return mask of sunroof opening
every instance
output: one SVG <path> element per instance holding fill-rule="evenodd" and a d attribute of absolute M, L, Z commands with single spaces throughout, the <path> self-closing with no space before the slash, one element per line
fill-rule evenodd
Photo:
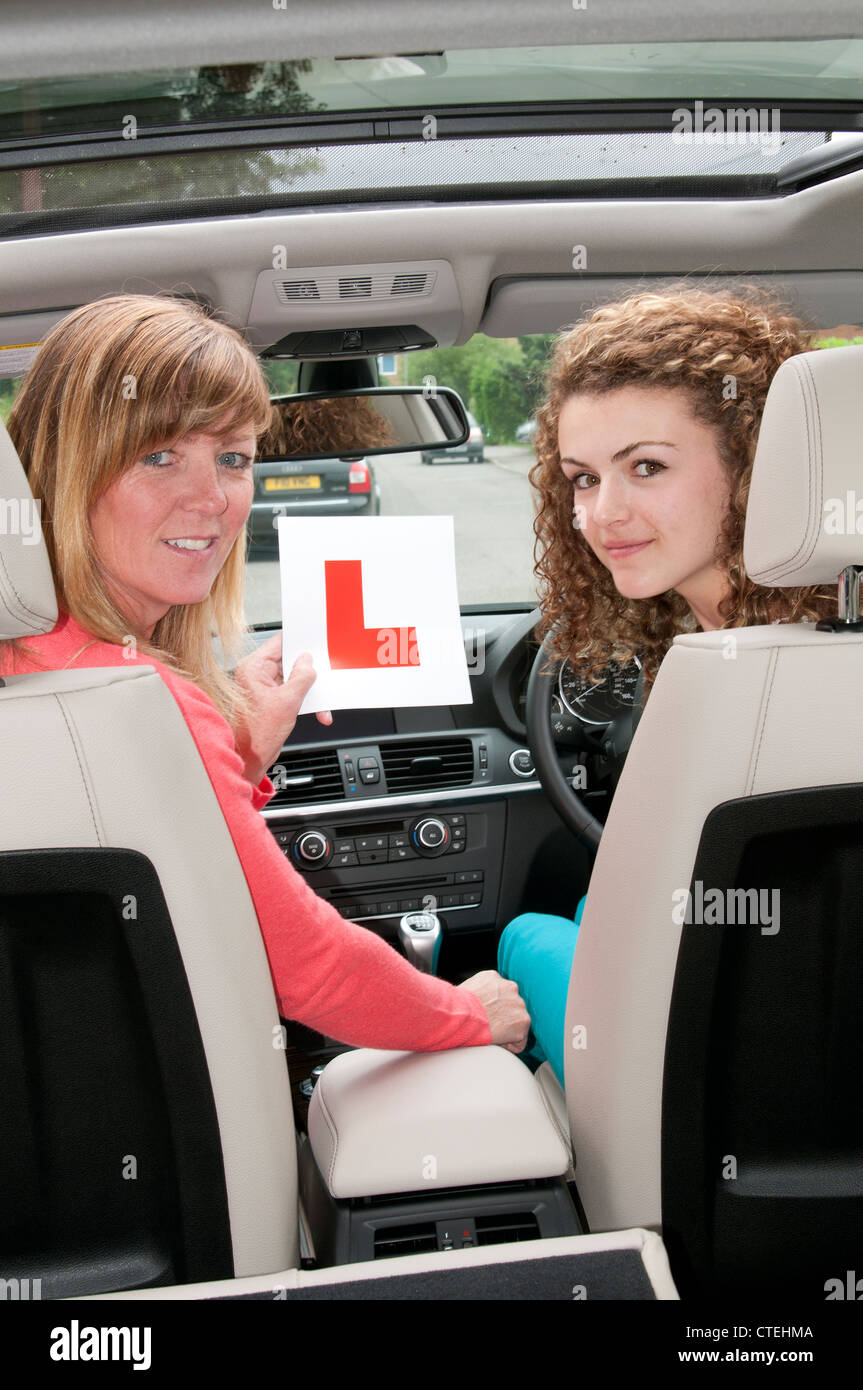
<path fill-rule="evenodd" d="M 636 134 L 578 134 L 378 144 L 206 151 L 0 171 L 0 235 L 21 235 L 50 215 L 79 214 L 75 226 L 104 225 L 107 216 L 112 224 L 165 216 L 214 215 L 328 203 L 489 198 L 549 197 L 654 196 L 694 197 L 771 196 L 779 173 L 791 159 L 825 144 L 825 132 L 787 132 L 775 140 L 678 141 L 671 132 Z"/>

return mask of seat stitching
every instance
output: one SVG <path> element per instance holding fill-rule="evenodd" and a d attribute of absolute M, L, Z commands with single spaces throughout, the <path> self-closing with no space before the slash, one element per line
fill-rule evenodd
<path fill-rule="evenodd" d="M 764 693 L 759 714 L 759 725 L 753 763 L 746 787 L 746 795 L 751 797 L 757 775 L 757 771 L 761 748 L 766 727 L 768 708 L 772 692 L 778 661 L 778 648 L 773 648 L 771 652 Z"/>
<path fill-rule="evenodd" d="M 85 767 L 82 757 L 83 751 L 80 745 L 80 740 L 71 712 L 67 709 L 64 699 L 55 693 L 54 697 L 66 724 L 70 739 L 78 764 L 82 782 L 87 796 L 96 837 L 101 848 L 105 846 L 105 836 L 100 830 L 97 814 L 90 788 L 90 780 L 85 771 Z"/>
<path fill-rule="evenodd" d="M 19 593 L 11 576 L 6 564 L 5 558 L 0 548 L 0 566 L 2 566 L 3 574 L 10 590 L 18 602 L 23 612 L 41 621 L 47 621 L 47 615 L 39 612 L 29 606 Z"/>
<path fill-rule="evenodd" d="M 549 1118 L 557 1134 L 564 1146 L 564 1152 L 570 1166 L 575 1169 L 575 1154 L 570 1136 L 565 1133 L 551 1101 L 547 1095 L 544 1087 L 540 1082 L 535 1082 L 538 1091 Z"/>
<path fill-rule="evenodd" d="M 817 544 L 823 492 L 823 442 L 819 395 L 816 389 L 811 365 L 799 359 L 793 362 L 793 370 L 801 379 L 801 400 L 806 426 L 809 489 L 807 529 L 793 553 L 778 561 L 767 570 L 760 573 L 759 583 L 768 584 L 777 577 L 792 575 L 809 564 Z M 818 509 L 813 511 L 813 494 L 816 490 L 818 494 Z M 819 444 L 818 448 L 812 449 L 813 430 Z M 808 393 L 803 389 L 807 383 L 802 379 L 805 374 L 810 389 Z"/>
<path fill-rule="evenodd" d="M 332 1182 L 338 1146 L 338 1135 L 334 1120 L 328 1109 L 321 1090 L 319 1080 L 318 1087 L 318 1094 L 319 1106 L 325 1121 L 330 1131 L 333 1145 L 332 1152 L 327 1174 L 327 1184 L 330 1191 L 332 1190 Z"/>

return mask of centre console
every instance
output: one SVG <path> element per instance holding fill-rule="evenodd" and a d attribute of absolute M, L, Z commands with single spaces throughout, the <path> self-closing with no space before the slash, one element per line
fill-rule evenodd
<path fill-rule="evenodd" d="M 494 924 L 505 833 L 505 804 L 501 801 L 460 802 L 458 811 L 432 806 L 425 812 L 399 810 L 396 814 L 376 815 L 372 804 L 353 815 L 280 824 L 272 821 L 270 828 L 285 855 L 321 897 L 328 901 L 347 919 L 373 923 L 383 935 L 394 936 L 398 919 L 406 912 L 426 910 L 442 915 L 448 930 Z"/>

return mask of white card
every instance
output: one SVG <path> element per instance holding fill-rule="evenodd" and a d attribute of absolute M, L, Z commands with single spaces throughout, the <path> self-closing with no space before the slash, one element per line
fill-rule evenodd
<path fill-rule="evenodd" d="M 278 517 L 283 638 L 283 670 L 287 675 L 300 652 L 311 651 L 318 678 L 301 706 L 300 714 L 349 708 L 429 706 L 472 702 L 457 592 L 452 516 L 305 518 Z"/>

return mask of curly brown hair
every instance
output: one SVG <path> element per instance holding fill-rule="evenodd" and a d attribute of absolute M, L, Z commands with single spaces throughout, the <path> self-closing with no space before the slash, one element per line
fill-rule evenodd
<path fill-rule="evenodd" d="M 276 457 L 286 452 L 329 451 L 335 456 L 351 452 L 361 453 L 364 449 L 398 444 L 390 422 L 376 410 L 371 399 L 366 396 L 324 398 L 317 400 L 280 400 L 272 402 L 272 424 L 258 445 L 259 458 Z"/>
<path fill-rule="evenodd" d="M 637 654 L 643 664 L 645 697 L 675 634 L 699 629 L 687 601 L 673 591 L 641 600 L 620 595 L 609 572 L 573 525 L 572 484 L 562 472 L 558 441 L 559 416 L 565 401 L 575 394 L 601 395 L 628 386 L 673 388 L 685 393 L 694 417 L 715 430 L 720 457 L 730 476 L 730 503 L 717 543 L 715 560 L 727 568 L 729 592 L 720 607 L 724 628 L 781 621 L 815 620 L 836 613 L 836 590 L 824 588 L 764 588 L 751 582 L 743 566 L 743 533 L 755 445 L 769 385 L 782 361 L 811 347 L 812 333 L 775 298 L 750 285 L 731 292 L 676 287 L 666 292 L 644 292 L 601 307 L 556 340 L 546 380 L 547 398 L 537 414 L 536 463 L 528 474 L 539 495 L 535 555 L 542 615 L 536 630 L 537 639 L 548 638 L 551 655 L 570 658 L 589 679 L 598 679 L 610 661 L 627 661 Z"/>

